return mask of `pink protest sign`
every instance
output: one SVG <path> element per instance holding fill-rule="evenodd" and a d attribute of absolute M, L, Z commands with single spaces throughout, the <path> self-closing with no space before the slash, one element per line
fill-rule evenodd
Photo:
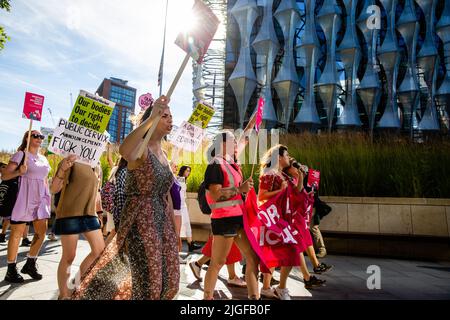
<path fill-rule="evenodd" d="M 261 96 L 258 101 L 258 107 L 256 116 L 255 129 L 258 133 L 261 124 L 262 122 L 263 110 L 265 103 L 264 99 Z"/>
<path fill-rule="evenodd" d="M 150 107 L 153 104 L 154 100 L 151 93 L 146 93 L 148 94 L 144 94 L 139 97 L 139 106 L 140 106 L 142 111 L 144 111 Z"/>
<path fill-rule="evenodd" d="M 317 190 L 319 189 L 320 177 L 320 171 L 311 169 L 309 169 L 307 186 L 310 187 L 312 187 Z"/>
<path fill-rule="evenodd" d="M 28 92 L 27 93 L 26 91 L 22 118 L 26 118 L 32 120 L 41 121 L 44 101 L 44 96 Z"/>
<path fill-rule="evenodd" d="M 197 20 L 194 26 L 189 30 L 179 34 L 175 42 L 178 46 L 188 53 L 195 60 L 200 64 L 201 63 L 216 32 L 220 22 L 218 18 L 208 6 L 200 0 L 196 0 L 192 9 L 192 15 Z"/>

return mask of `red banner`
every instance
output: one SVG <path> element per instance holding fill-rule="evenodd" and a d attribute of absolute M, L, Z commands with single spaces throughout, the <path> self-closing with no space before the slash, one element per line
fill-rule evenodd
<path fill-rule="evenodd" d="M 196 0 L 192 9 L 192 14 L 196 21 L 195 25 L 191 29 L 179 34 L 175 42 L 180 47 L 190 55 L 198 64 L 202 63 L 203 58 L 207 51 L 220 23 L 219 20 L 209 7 L 200 0 Z"/>
<path fill-rule="evenodd" d="M 251 190 L 247 196 L 246 203 L 247 214 L 245 226 L 248 237 L 255 251 L 262 261 L 261 265 L 267 266 L 269 268 L 283 266 L 300 266 L 300 260 L 299 254 L 305 250 L 310 244 L 309 225 L 314 198 L 303 191 L 299 192 L 291 182 L 288 187 L 277 195 L 262 205 L 258 207 L 256 203 L 256 195 L 254 190 Z"/>

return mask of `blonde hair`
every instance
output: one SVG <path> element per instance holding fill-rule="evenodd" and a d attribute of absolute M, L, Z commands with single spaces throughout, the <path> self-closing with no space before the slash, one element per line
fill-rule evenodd
<path fill-rule="evenodd" d="M 273 169 L 278 168 L 279 164 L 278 163 L 278 156 L 283 156 L 284 152 L 288 150 L 287 146 L 279 144 L 269 149 L 260 160 L 260 175 L 262 175 L 268 171 L 269 169 Z"/>

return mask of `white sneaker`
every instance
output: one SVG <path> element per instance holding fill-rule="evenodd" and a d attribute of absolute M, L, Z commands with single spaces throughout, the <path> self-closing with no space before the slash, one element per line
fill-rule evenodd
<path fill-rule="evenodd" d="M 274 289 L 272 288 L 265 289 L 261 288 L 260 295 L 266 298 L 274 299 L 278 299 L 278 296 L 276 294 Z"/>
<path fill-rule="evenodd" d="M 227 280 L 227 284 L 231 286 L 242 287 L 247 287 L 247 286 L 246 282 L 242 279 L 238 277 L 233 278 L 235 279 L 229 279 Z"/>
<path fill-rule="evenodd" d="M 198 265 L 197 267 L 196 261 L 193 261 L 189 263 L 189 266 L 193 273 L 195 277 L 198 281 L 202 281 L 201 273 L 201 269 Z"/>
<path fill-rule="evenodd" d="M 276 293 L 280 300 L 291 300 L 291 298 L 289 294 L 289 290 L 286 288 L 282 289 L 278 287 L 275 288 L 275 293 Z"/>

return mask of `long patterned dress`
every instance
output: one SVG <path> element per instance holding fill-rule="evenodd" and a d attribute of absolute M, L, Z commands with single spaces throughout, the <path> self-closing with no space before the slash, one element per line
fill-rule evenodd
<path fill-rule="evenodd" d="M 117 234 L 101 255 L 86 273 L 72 297 L 74 299 L 104 300 L 119 299 L 130 299 L 137 300 L 150 299 L 154 300 L 174 298 L 178 291 L 180 274 L 179 270 L 178 243 L 172 216 L 173 212 L 168 209 L 168 193 L 173 181 L 173 176 L 168 166 L 163 166 L 154 154 L 149 152 L 146 161 L 138 169 L 128 171 L 126 186 L 127 197 L 121 217 L 120 228 Z"/>

